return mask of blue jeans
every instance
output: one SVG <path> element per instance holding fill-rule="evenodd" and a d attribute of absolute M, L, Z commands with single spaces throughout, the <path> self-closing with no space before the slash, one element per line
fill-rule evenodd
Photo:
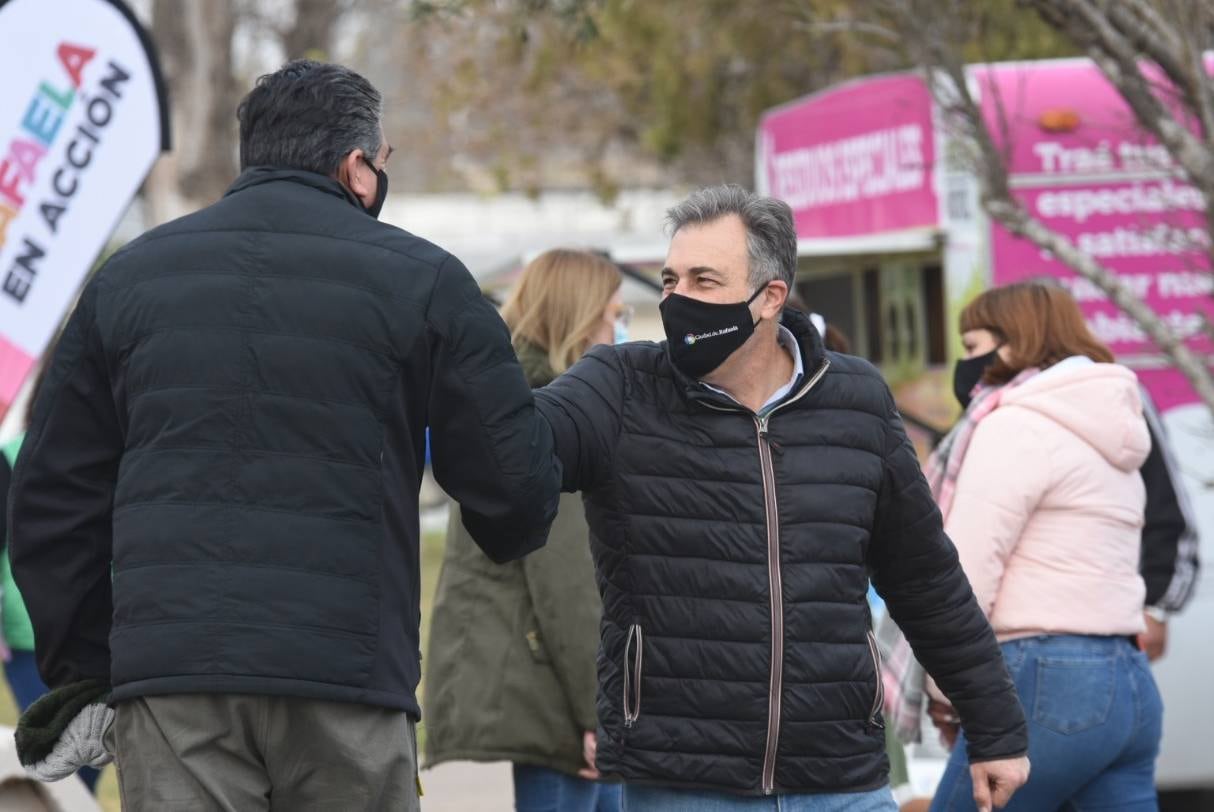
<path fill-rule="evenodd" d="M 1014 796 L 1005 812 L 1052 812 L 1056 810 L 1089 809 L 1155 812 L 1158 808 L 1154 777 L 1162 730 L 1163 705 L 1145 656 L 1125 638 L 1066 636 L 1059 635 L 1015 640 L 1002 644 L 1003 654 L 1029 721 L 1030 780 Z M 963 734 L 957 742 L 931 808 L 932 812 L 975 809 Z"/>
<path fill-rule="evenodd" d="M 23 712 L 38 699 L 49 691 L 38 671 L 35 655 L 33 651 L 13 650 L 11 660 L 4 664 L 5 676 L 19 710 Z M 93 768 L 85 767 L 78 772 L 78 776 L 93 794 L 101 772 Z"/>
<path fill-rule="evenodd" d="M 515 809 L 519 812 L 620 812 L 620 788 L 618 784 L 599 783 L 545 768 L 515 764 L 513 768 L 515 801 Z"/>
<path fill-rule="evenodd" d="M 622 812 L 898 812 L 891 790 L 887 787 L 870 792 L 818 794 L 790 794 L 765 797 L 632 785 L 624 785 Z"/>

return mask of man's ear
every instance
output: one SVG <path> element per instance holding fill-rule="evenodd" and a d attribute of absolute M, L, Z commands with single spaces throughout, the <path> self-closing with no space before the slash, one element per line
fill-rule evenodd
<path fill-rule="evenodd" d="M 772 280 L 768 285 L 761 300 L 763 305 L 759 315 L 763 319 L 777 320 L 789 297 L 789 288 L 787 283 L 782 280 Z"/>
<path fill-rule="evenodd" d="M 360 148 L 351 151 L 344 157 L 339 165 L 336 179 L 352 192 L 355 196 L 364 201 L 371 196 L 373 191 L 369 186 L 366 179 L 366 175 L 362 170 L 364 151 Z"/>

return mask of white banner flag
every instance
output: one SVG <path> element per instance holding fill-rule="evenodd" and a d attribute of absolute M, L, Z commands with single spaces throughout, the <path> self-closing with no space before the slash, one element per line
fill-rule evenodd
<path fill-rule="evenodd" d="M 161 151 L 169 148 L 168 111 L 164 84 L 151 42 L 131 11 L 119 0 L 0 0 L 0 126 L 0 413 L 2 417 L 55 332 L 88 271 Z"/>

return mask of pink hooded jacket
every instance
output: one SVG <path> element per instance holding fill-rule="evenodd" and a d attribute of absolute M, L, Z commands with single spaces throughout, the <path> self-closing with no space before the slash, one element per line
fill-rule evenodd
<path fill-rule="evenodd" d="M 960 469 L 953 505 L 945 525 L 978 598 L 1000 640 L 1040 634 L 1130 635 L 1142 632 L 1145 586 L 1138 569 L 1146 491 L 1138 470 L 1151 448 L 1135 375 L 1122 366 L 1071 357 L 1003 394 L 999 407 L 977 425 Z"/>

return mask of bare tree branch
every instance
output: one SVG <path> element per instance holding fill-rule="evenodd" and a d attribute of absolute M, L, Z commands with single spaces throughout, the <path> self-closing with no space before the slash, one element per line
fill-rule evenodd
<path fill-rule="evenodd" d="M 1090 57 L 1124 98 L 1143 127 L 1154 135 L 1171 153 L 1190 180 L 1209 196 L 1214 195 L 1214 152 L 1164 105 L 1141 70 L 1140 61 L 1142 50 L 1113 25 L 1112 16 L 1093 0 L 1021 0 L 1025 4 L 1032 7 L 1046 20 L 1060 29 L 1085 49 Z M 1176 60 L 1166 59 L 1169 65 Z"/>
<path fill-rule="evenodd" d="M 1124 33 L 1151 59 L 1157 64 L 1182 93 L 1201 124 L 1206 140 L 1214 144 L 1214 83 L 1210 83 L 1204 60 L 1204 44 L 1210 41 L 1207 33 L 1178 14 L 1173 17 L 1179 24 L 1178 28 L 1169 23 L 1150 0 L 1123 0 L 1110 8 L 1110 16 Z M 1193 0 L 1180 0 L 1182 5 L 1196 12 Z"/>
<path fill-rule="evenodd" d="M 917 61 L 927 67 L 927 81 L 946 124 L 980 182 L 983 207 L 990 217 L 1016 235 L 1051 253 L 1107 295 L 1123 312 L 1127 313 L 1188 380 L 1203 403 L 1214 413 L 1214 376 L 1203 358 L 1188 348 L 1181 337 L 1115 273 L 1033 216 L 1010 188 L 1007 160 L 991 133 L 978 102 L 971 91 L 968 72 L 957 44 L 958 38 L 940 18 L 928 20 L 915 0 L 885 0 L 884 8 L 896 18 Z M 1130 59 L 1137 81 L 1129 77 L 1124 84 L 1136 91 L 1145 92 L 1136 60 Z M 1035 4 L 1081 5 L 1085 0 L 1026 0 Z M 1122 62 L 1105 54 L 1108 69 L 1120 74 Z M 949 10 L 959 17 L 963 10 L 954 6 Z M 1158 99 L 1151 95 L 1151 103 L 1161 107 Z"/>
<path fill-rule="evenodd" d="M 1193 386 L 1197 394 L 1208 407 L 1214 410 L 1214 378 L 1200 355 L 1189 349 L 1180 336 L 1115 274 L 1089 255 L 1079 250 L 1075 244 L 1030 215 L 1019 200 L 992 200 L 986 200 L 986 211 L 1014 234 L 1025 238 L 1044 250 L 1049 251 L 1061 261 L 1092 282 L 1120 309 L 1134 320 L 1163 353 L 1167 355 Z"/>
<path fill-rule="evenodd" d="M 1207 200 L 1214 201 L 1214 85 L 1206 71 L 1201 45 L 1205 31 L 1187 31 L 1183 15 L 1174 15 L 1179 21 L 1177 25 L 1168 22 L 1150 0 L 1020 0 L 1082 47 L 1119 92 L 1143 128 L 1156 137 L 1191 183 L 1201 190 Z M 1164 91 L 1142 71 L 1144 55 L 1158 66 L 1173 87 Z M 1174 94 L 1175 103 L 1201 126 L 1201 135 L 1194 134 L 1189 123 L 1164 101 Z M 1201 0 L 1177 0 L 1184 9 L 1199 13 Z M 1214 217 L 1207 217 L 1207 231 L 1214 243 Z"/>
<path fill-rule="evenodd" d="M 1203 313 L 1200 316 L 1201 323 L 1200 332 L 1212 341 L 1214 341 L 1214 321 L 1207 314 Z M 1209 357 L 1209 362 L 1214 366 L 1214 357 Z"/>

